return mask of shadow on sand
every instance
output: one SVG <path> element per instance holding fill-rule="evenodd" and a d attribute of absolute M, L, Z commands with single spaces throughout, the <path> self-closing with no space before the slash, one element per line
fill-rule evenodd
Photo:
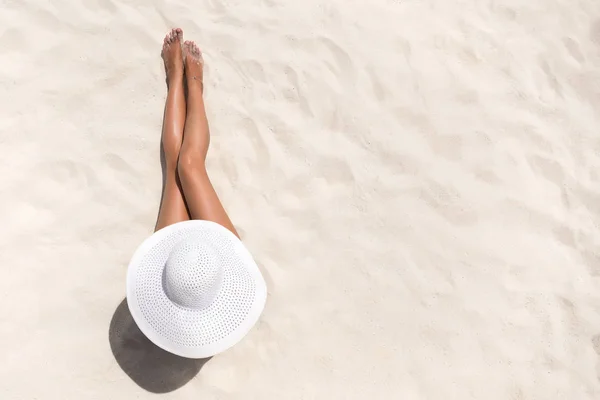
<path fill-rule="evenodd" d="M 183 386 L 196 376 L 204 365 L 211 358 L 203 359 L 189 359 L 178 356 L 161 349 L 144 336 L 134 321 L 130 312 L 125 298 L 117 308 L 110 323 L 109 332 L 110 347 L 117 362 L 123 371 L 140 387 L 152 393 L 165 393 L 173 391 Z"/>

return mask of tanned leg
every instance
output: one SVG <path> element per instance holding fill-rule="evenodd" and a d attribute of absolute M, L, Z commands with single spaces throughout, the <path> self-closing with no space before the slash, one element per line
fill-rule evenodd
<path fill-rule="evenodd" d="M 199 49 L 194 42 L 186 41 L 184 45 L 185 69 L 185 77 L 188 89 L 187 110 L 183 142 L 179 157 L 178 170 L 186 202 L 192 218 L 213 221 L 225 227 L 238 236 L 237 232 L 219 199 L 206 171 L 205 162 L 210 140 L 209 129 L 203 96 L 203 60 Z"/>
<path fill-rule="evenodd" d="M 186 105 L 183 81 L 184 70 L 183 63 L 182 47 L 183 33 L 181 29 L 177 28 L 169 32 L 164 39 L 162 54 L 165 63 L 168 91 L 165 107 L 161 146 L 164 158 L 165 175 L 163 193 L 155 230 L 158 230 L 172 224 L 189 219 L 189 215 L 186 206 L 177 169 L 178 158 L 182 143 L 184 127 L 186 116 Z"/>

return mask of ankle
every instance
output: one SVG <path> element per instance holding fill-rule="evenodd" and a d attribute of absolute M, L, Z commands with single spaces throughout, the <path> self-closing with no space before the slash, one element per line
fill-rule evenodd
<path fill-rule="evenodd" d="M 167 84 L 169 88 L 173 85 L 179 84 L 183 84 L 184 75 L 183 70 L 182 68 L 181 70 L 175 69 L 177 70 L 169 71 L 167 74 Z"/>
<path fill-rule="evenodd" d="M 204 86 L 202 76 L 190 76 L 186 75 L 186 79 L 188 88 L 194 89 L 200 89 L 200 92 L 204 92 L 203 91 Z"/>

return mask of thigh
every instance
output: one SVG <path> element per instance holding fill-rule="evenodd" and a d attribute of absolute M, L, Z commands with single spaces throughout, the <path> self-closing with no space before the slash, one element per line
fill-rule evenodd
<path fill-rule="evenodd" d="M 215 222 L 223 226 L 239 237 L 237 232 L 223 206 L 204 168 L 184 168 L 179 169 L 185 201 L 189 209 L 190 215 L 192 219 L 200 219 Z"/>

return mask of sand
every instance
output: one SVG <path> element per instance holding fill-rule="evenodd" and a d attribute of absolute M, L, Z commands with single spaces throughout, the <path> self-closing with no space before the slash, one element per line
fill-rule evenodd
<path fill-rule="evenodd" d="M 600 399 L 600 6 L 597 0 L 477 0 L 185 1 L 4 1 L 0 13 L 0 251 L 4 275 L 0 280 L 0 398 L 4 400 L 155 399 L 245 399 L 487 399 Z M 201 46 L 206 58 L 206 95 L 213 138 L 207 166 L 220 196 L 269 283 L 266 311 L 255 329 L 234 348 L 207 361 L 184 361 L 154 348 L 135 328 L 124 301 L 126 267 L 134 250 L 153 230 L 160 197 L 159 137 L 166 89 L 159 46 L 167 29 L 178 26 Z"/>

